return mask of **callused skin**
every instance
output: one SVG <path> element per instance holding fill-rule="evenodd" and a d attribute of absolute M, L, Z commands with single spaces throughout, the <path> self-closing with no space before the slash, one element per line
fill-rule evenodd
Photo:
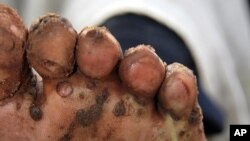
<path fill-rule="evenodd" d="M 0 5 L 0 19 L 10 18 L 9 24 L 0 24 L 0 52 L 3 57 L 0 63 L 1 81 L 7 82 L 11 81 L 11 85 L 4 85 L 0 82 L 0 133 L 1 141 L 91 141 L 206 141 L 203 129 L 201 110 L 197 101 L 196 78 L 188 68 L 178 63 L 167 65 L 163 63 L 151 47 L 147 45 L 139 45 L 126 51 L 123 57 L 119 43 L 105 27 L 86 27 L 77 35 L 70 23 L 66 19 L 54 14 L 50 14 L 43 17 L 33 24 L 28 33 L 28 40 L 26 41 L 26 30 L 21 21 L 14 10 L 4 5 Z M 15 26 L 21 34 L 9 30 L 9 26 L 17 24 L 22 26 Z M 31 68 L 35 69 L 42 77 L 42 81 L 38 79 L 36 75 L 32 74 Z M 11 62 L 9 56 L 14 58 L 16 67 L 9 67 Z M 14 42 L 19 50 L 9 51 Z M 12 78 L 13 74 L 20 77 Z M 22 45 L 26 43 L 26 48 Z"/>

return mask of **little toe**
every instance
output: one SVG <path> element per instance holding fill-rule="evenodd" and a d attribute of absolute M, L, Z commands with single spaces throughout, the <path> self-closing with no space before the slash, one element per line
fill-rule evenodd
<path fill-rule="evenodd" d="M 159 106 L 165 111 L 170 113 L 174 118 L 178 118 L 187 117 L 191 112 L 194 106 L 197 99 L 197 93 L 196 79 L 191 70 L 190 70 L 184 66 L 178 63 L 174 63 L 169 65 L 168 65 L 165 79 L 160 89 L 159 95 L 158 96 Z"/>

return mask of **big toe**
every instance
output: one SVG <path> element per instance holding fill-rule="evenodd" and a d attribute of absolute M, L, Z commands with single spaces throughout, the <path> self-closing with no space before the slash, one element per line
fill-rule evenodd
<path fill-rule="evenodd" d="M 25 75 L 25 69 L 29 68 L 25 65 L 24 64 L 24 45 L 26 41 L 27 30 L 24 25 L 18 14 L 17 14 L 15 10 L 2 4 L 0 4 L 0 57 L 0 100 L 13 95 L 18 89 L 23 82 L 24 81 L 23 79 L 23 75 Z"/>

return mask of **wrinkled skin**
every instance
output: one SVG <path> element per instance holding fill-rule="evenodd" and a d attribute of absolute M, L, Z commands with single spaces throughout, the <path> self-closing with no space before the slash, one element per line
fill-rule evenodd
<path fill-rule="evenodd" d="M 197 92 L 196 79 L 191 70 L 180 64 L 176 63 L 168 65 L 162 62 L 151 47 L 146 45 L 139 45 L 128 50 L 123 54 L 117 41 L 105 27 L 86 27 L 78 35 L 67 20 L 55 14 L 50 14 L 41 18 L 33 24 L 28 32 L 21 20 L 14 10 L 4 5 L 0 5 L 0 123 L 0 133 L 1 141 L 117 141 L 205 141 L 202 120 L 202 113 L 197 100 Z M 32 67 L 39 75 L 33 74 Z"/>

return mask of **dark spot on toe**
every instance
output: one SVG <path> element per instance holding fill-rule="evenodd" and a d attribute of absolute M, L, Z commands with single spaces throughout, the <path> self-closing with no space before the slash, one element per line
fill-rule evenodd
<path fill-rule="evenodd" d="M 103 105 L 105 101 L 106 101 L 109 94 L 108 89 L 106 88 L 102 90 L 101 95 L 97 96 L 96 101 L 97 105 Z"/>
<path fill-rule="evenodd" d="M 134 98 L 137 103 L 143 106 L 145 106 L 151 102 L 151 99 L 147 97 L 135 96 L 134 94 Z"/>
<path fill-rule="evenodd" d="M 73 132 L 75 128 L 75 126 L 76 124 L 74 123 L 77 123 L 73 121 L 68 128 L 67 131 L 58 141 L 70 141 L 71 140 L 73 136 Z"/>
<path fill-rule="evenodd" d="M 80 123 L 82 127 L 86 127 L 90 125 L 99 119 L 100 116 L 102 112 L 102 106 L 98 105 L 94 105 L 92 106 L 87 110 L 81 109 L 77 111 L 76 116 L 78 123 Z"/>
<path fill-rule="evenodd" d="M 69 82 L 63 81 L 65 82 L 61 82 L 57 84 L 57 88 L 56 89 L 58 94 L 62 97 L 66 97 L 72 94 L 73 93 L 73 89 L 71 84 Z"/>
<path fill-rule="evenodd" d="M 60 18 L 63 23 L 68 27 L 72 27 L 71 23 L 66 19 L 66 18 L 62 17 Z"/>
<path fill-rule="evenodd" d="M 196 117 L 192 112 L 191 115 L 190 115 L 188 120 L 190 124 L 194 124 L 196 121 Z"/>
<path fill-rule="evenodd" d="M 28 89 L 28 93 L 34 98 L 32 99 L 36 99 L 37 95 L 38 92 L 36 87 L 37 85 L 37 78 L 34 74 L 31 79 L 29 84 L 27 85 L 29 85 Z"/>
<path fill-rule="evenodd" d="M 94 29 L 90 30 L 88 33 L 87 31 L 87 36 L 91 38 L 95 41 L 101 41 L 102 38 L 103 40 L 103 33 L 100 31 L 96 29 Z"/>
<path fill-rule="evenodd" d="M 85 97 L 83 92 L 80 92 L 79 94 L 79 98 L 82 99 L 86 98 Z"/>
<path fill-rule="evenodd" d="M 35 105 L 31 105 L 30 110 L 29 108 L 30 116 L 31 116 L 33 120 L 37 121 L 41 120 L 41 119 L 43 115 L 42 110 L 40 109 L 41 108 Z"/>
<path fill-rule="evenodd" d="M 70 141 L 72 137 L 71 136 L 70 134 L 66 134 L 61 138 L 60 137 L 59 141 Z"/>
<path fill-rule="evenodd" d="M 183 137 L 185 135 L 185 131 L 183 130 L 182 129 L 179 133 L 179 137 Z"/>
<path fill-rule="evenodd" d="M 48 21 L 48 19 L 46 18 L 42 20 L 43 24 L 46 24 Z"/>
<path fill-rule="evenodd" d="M 96 100 L 96 104 L 87 109 L 79 109 L 76 114 L 76 119 L 79 124 L 83 127 L 87 127 L 98 120 L 99 119 L 101 114 L 102 114 L 103 109 L 103 105 L 107 99 L 109 94 L 108 91 L 108 89 L 104 89 L 101 94 L 102 95 L 97 96 Z"/>
<path fill-rule="evenodd" d="M 126 111 L 126 109 L 124 105 L 124 103 L 125 102 L 121 101 L 117 103 L 114 108 L 112 112 L 113 112 L 114 115 L 118 117 L 121 116 L 125 115 Z"/>
<path fill-rule="evenodd" d="M 198 124 L 201 119 L 202 115 L 201 116 L 201 112 L 198 107 L 197 107 L 193 109 L 190 115 L 188 120 L 189 124 L 195 125 Z"/>

